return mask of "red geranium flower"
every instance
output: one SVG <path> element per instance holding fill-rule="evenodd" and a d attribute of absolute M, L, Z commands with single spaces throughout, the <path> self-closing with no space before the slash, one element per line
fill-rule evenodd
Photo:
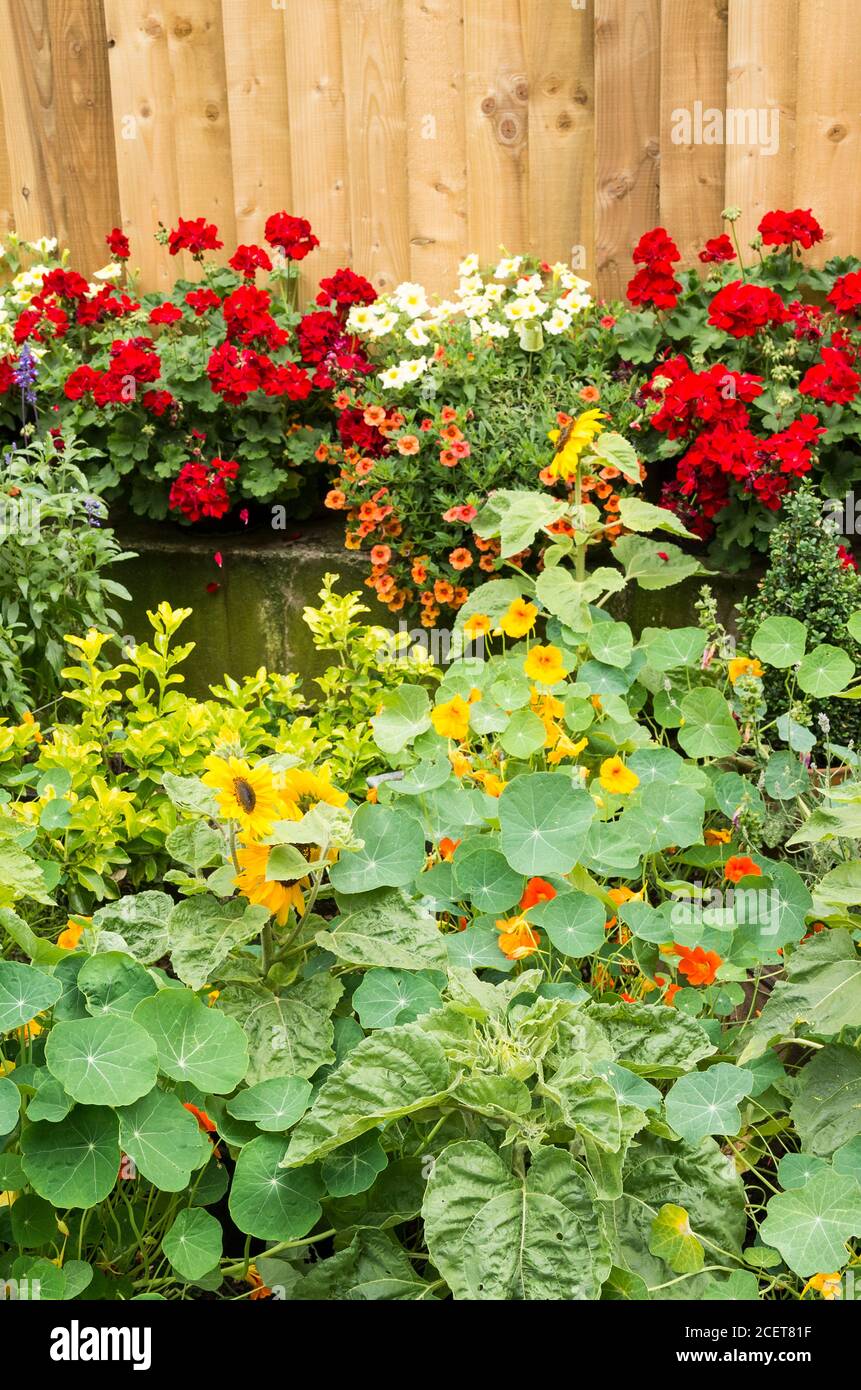
<path fill-rule="evenodd" d="M 852 368 L 843 353 L 832 347 L 823 347 L 821 351 L 821 361 L 807 370 L 799 385 L 799 392 L 830 404 L 849 404 L 856 398 L 861 378 Z"/>
<path fill-rule="evenodd" d="M 113 257 L 117 260 L 127 260 L 130 256 L 130 245 L 127 236 L 123 233 L 121 229 L 114 227 L 107 235 L 105 239 L 106 243 L 110 250 Z"/>
<path fill-rule="evenodd" d="M 750 337 L 767 325 L 783 323 L 789 317 L 780 297 L 773 291 L 764 287 L 737 280 L 730 283 L 719 291 L 711 302 L 709 313 L 709 323 L 737 338 Z"/>
<path fill-rule="evenodd" d="M 169 232 L 168 239 L 169 253 L 174 256 L 183 251 L 189 251 L 195 260 L 202 260 L 204 251 L 220 249 L 224 244 L 218 237 L 218 228 L 213 224 L 209 223 L 202 216 L 192 220 L 178 218 L 177 227 Z"/>
<path fill-rule="evenodd" d="M 196 317 L 202 316 L 208 309 L 221 307 L 221 297 L 206 287 L 190 291 L 185 295 L 185 301 L 194 311 Z"/>
<path fill-rule="evenodd" d="M 272 215 L 267 219 L 265 227 L 265 239 L 270 245 L 278 247 L 289 260 L 302 261 L 319 243 L 318 238 L 312 233 L 309 221 L 305 218 L 292 216 L 283 211 Z"/>
<path fill-rule="evenodd" d="M 827 297 L 828 301 L 840 313 L 858 316 L 861 311 L 861 271 L 852 271 L 838 278 Z"/>
<path fill-rule="evenodd" d="M 264 249 L 256 245 L 240 245 L 228 263 L 230 267 L 248 279 L 253 279 L 257 269 L 271 271 L 272 265 L 269 255 Z"/>
<path fill-rule="evenodd" d="M 764 245 L 776 246 L 798 244 L 807 250 L 824 239 L 823 229 L 810 210 L 796 209 L 790 212 L 778 210 L 765 214 L 758 226 Z"/>
<path fill-rule="evenodd" d="M 725 262 L 736 259 L 736 253 L 732 241 L 728 234 L 724 233 L 706 241 L 704 249 L 699 252 L 699 260 L 704 263 Z"/>
<path fill-rule="evenodd" d="M 149 315 L 149 322 L 154 325 L 171 325 L 182 319 L 183 315 L 181 309 L 168 301 L 153 308 Z"/>

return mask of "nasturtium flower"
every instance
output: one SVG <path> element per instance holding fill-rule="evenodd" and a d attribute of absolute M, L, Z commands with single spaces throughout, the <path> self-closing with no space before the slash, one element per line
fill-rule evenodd
<path fill-rule="evenodd" d="M 69 918 L 65 927 L 60 933 L 57 938 L 56 944 L 60 947 L 70 950 L 75 950 L 78 944 L 84 929 L 84 922 Z"/>
<path fill-rule="evenodd" d="M 464 623 L 464 633 L 471 639 L 488 635 L 492 627 L 492 622 L 488 615 L 480 613 L 474 613 Z"/>
<path fill-rule="evenodd" d="M 805 1285 L 802 1291 L 802 1298 L 809 1288 L 821 1294 L 822 1299 L 829 1301 L 843 1298 L 843 1292 L 840 1271 L 832 1273 L 818 1273 L 813 1275 Z"/>
<path fill-rule="evenodd" d="M 564 666 L 560 649 L 552 645 L 536 645 L 531 648 L 524 662 L 523 670 L 528 678 L 540 684 L 551 686 L 563 680 L 568 673 L 568 669 Z"/>
<path fill-rule="evenodd" d="M 601 762 L 599 777 L 600 785 L 608 792 L 619 795 L 628 794 L 637 788 L 640 780 L 638 776 L 626 766 L 620 756 L 616 755 Z"/>
<path fill-rule="evenodd" d="M 725 878 L 733 883 L 737 883 L 746 876 L 762 876 L 762 870 L 750 857 L 738 855 L 730 857 L 726 862 L 724 869 Z"/>
<path fill-rule="evenodd" d="M 692 950 L 674 943 L 673 951 L 679 958 L 678 973 L 686 977 L 690 986 L 710 985 L 714 982 L 717 970 L 724 961 L 716 951 L 705 951 L 701 945 Z"/>
<path fill-rule="evenodd" d="M 473 780 L 481 785 L 486 794 L 496 798 L 500 796 L 506 785 L 505 781 L 494 773 L 484 770 L 479 770 L 471 774 Z"/>
<path fill-rule="evenodd" d="M 265 906 L 280 927 L 287 921 L 291 906 L 300 914 L 304 909 L 303 884 L 307 887 L 307 879 L 300 881 L 282 881 L 266 877 L 268 863 L 272 850 L 270 845 L 252 843 L 238 848 L 237 857 L 239 872 L 233 881 L 241 894 L 252 904 Z"/>
<path fill-rule="evenodd" d="M 431 713 L 431 720 L 438 734 L 442 736 L 460 742 L 468 736 L 469 705 L 461 696 L 455 695 L 452 699 L 436 706 Z"/>
<path fill-rule="evenodd" d="M 704 843 L 709 846 L 729 843 L 732 837 L 732 832 L 729 828 L 724 829 L 720 828 L 707 828 L 704 832 Z"/>
<path fill-rule="evenodd" d="M 203 761 L 206 769 L 202 779 L 204 784 L 216 790 L 219 809 L 223 816 L 239 821 L 245 834 L 255 838 L 269 834 L 275 822 L 283 815 L 279 793 L 271 769 L 261 764 L 253 768 L 244 760 L 234 757 L 223 758 L 217 755 L 210 755 Z"/>
<path fill-rule="evenodd" d="M 523 912 L 540 903 L 550 901 L 557 896 L 557 891 L 550 883 L 539 877 L 532 877 L 528 881 L 520 900 L 520 907 Z"/>
<path fill-rule="evenodd" d="M 499 630 L 507 636 L 514 639 L 522 638 L 534 627 L 538 612 L 537 607 L 524 599 L 519 598 L 512 601 L 500 620 Z"/>
<path fill-rule="evenodd" d="M 563 760 L 576 758 L 584 750 L 588 743 L 588 739 L 584 737 L 577 741 L 572 741 L 566 734 L 562 733 L 547 756 L 548 763 L 555 766 Z"/>
<path fill-rule="evenodd" d="M 740 656 L 729 660 L 728 665 L 728 673 L 730 681 L 733 685 L 743 676 L 747 675 L 757 677 L 762 677 L 764 673 L 762 666 L 757 659 L 744 656 Z"/>
<path fill-rule="evenodd" d="M 499 932 L 498 943 L 500 949 L 508 960 L 520 960 L 534 953 L 540 945 L 540 935 L 521 915 L 508 919 L 498 919 L 495 926 Z"/>
<path fill-rule="evenodd" d="M 451 861 L 455 851 L 461 842 L 460 839 L 455 839 L 446 836 L 441 839 L 438 847 L 440 856 L 443 861 Z"/>
<path fill-rule="evenodd" d="M 566 480 L 575 476 L 581 454 L 605 428 L 603 421 L 609 418 L 606 413 L 597 408 L 593 408 L 582 413 L 562 431 L 558 429 L 550 431 L 548 437 L 558 446 L 557 451 L 548 467 L 548 472 L 554 476 Z"/>

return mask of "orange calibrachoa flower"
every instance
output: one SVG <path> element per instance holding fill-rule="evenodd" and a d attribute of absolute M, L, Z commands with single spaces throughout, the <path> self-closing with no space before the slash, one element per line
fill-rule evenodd
<path fill-rule="evenodd" d="M 414 435 L 408 434 L 401 437 L 397 442 L 397 451 L 403 455 L 413 455 L 419 453 L 420 445 L 418 438 Z"/>
<path fill-rule="evenodd" d="M 449 554 L 449 562 L 455 570 L 461 571 L 471 566 L 473 562 L 473 558 L 469 550 L 464 547 L 458 547 Z"/>
<path fill-rule="evenodd" d="M 511 638 L 516 639 L 523 637 L 534 627 L 538 612 L 537 607 L 523 599 L 519 598 L 512 601 L 500 620 L 499 626 L 502 633 Z"/>
<path fill-rule="evenodd" d="M 523 959 L 535 952 L 540 944 L 540 935 L 521 915 L 508 919 L 498 919 L 495 926 L 499 932 L 498 946 L 509 961 Z"/>
<path fill-rule="evenodd" d="M 427 578 L 427 571 L 425 558 L 418 558 L 413 561 L 411 569 L 411 576 L 415 584 L 423 584 Z"/>
<path fill-rule="evenodd" d="M 386 412 L 381 406 L 372 406 L 365 408 L 363 414 L 364 424 L 373 427 L 377 427 L 385 422 L 386 418 Z"/>
<path fill-rule="evenodd" d="M 760 677 L 764 674 L 763 669 L 759 661 L 745 656 L 740 656 L 728 661 L 728 673 L 730 681 L 733 685 L 744 675 Z"/>
<path fill-rule="evenodd" d="M 563 680 L 569 672 L 562 662 L 562 654 L 559 648 L 551 644 L 546 646 L 536 645 L 531 648 L 524 662 L 523 669 L 528 678 L 542 685 L 554 685 Z"/>
<path fill-rule="evenodd" d="M 692 950 L 674 943 L 673 951 L 679 958 L 678 973 L 686 976 L 690 986 L 710 985 L 714 982 L 717 970 L 723 962 L 718 953 L 713 951 L 705 951 L 701 945 Z"/>
<path fill-rule="evenodd" d="M 724 869 L 725 878 L 733 883 L 737 883 L 746 876 L 762 876 L 762 870 L 750 857 L 738 855 L 730 857 L 726 862 Z"/>
<path fill-rule="evenodd" d="M 382 544 L 373 546 L 370 552 L 371 564 L 383 566 L 388 565 L 391 559 L 391 549 L 388 545 Z"/>
<path fill-rule="evenodd" d="M 452 699 L 436 706 L 431 712 L 431 720 L 438 734 L 442 736 L 459 742 L 467 738 L 469 729 L 469 712 L 470 706 L 460 695 L 455 695 Z"/>
<path fill-rule="evenodd" d="M 596 386 L 592 385 L 587 385 L 580 390 L 578 394 L 580 399 L 585 403 L 590 404 L 596 404 L 600 399 L 600 392 Z"/>
<path fill-rule="evenodd" d="M 520 907 L 523 912 L 540 903 L 550 901 L 557 896 L 557 891 L 550 883 L 539 877 L 534 877 L 529 879 L 520 900 Z"/>
<path fill-rule="evenodd" d="M 712 846 L 729 843 L 732 837 L 732 831 L 729 829 L 709 828 L 704 831 L 704 841 L 707 846 Z"/>
<path fill-rule="evenodd" d="M 343 509 L 346 504 L 346 495 L 341 489 L 332 489 L 325 495 L 324 504 L 327 508 L 337 510 Z"/>
<path fill-rule="evenodd" d="M 455 851 L 461 842 L 461 839 L 453 839 L 449 837 L 444 837 L 440 840 L 438 848 L 442 861 L 451 861 Z"/>
<path fill-rule="evenodd" d="M 437 579 L 434 584 L 434 598 L 438 604 L 449 603 L 454 595 L 454 587 L 446 580 Z"/>
<path fill-rule="evenodd" d="M 637 788 L 640 778 L 626 766 L 620 756 L 616 755 L 601 762 L 599 779 L 601 786 L 608 792 L 624 796 Z"/>

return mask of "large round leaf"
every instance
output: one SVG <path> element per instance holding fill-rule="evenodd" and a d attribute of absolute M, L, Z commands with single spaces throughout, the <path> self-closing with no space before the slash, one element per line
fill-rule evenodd
<path fill-rule="evenodd" d="M 329 1195 L 336 1198 L 351 1196 L 368 1190 L 387 1165 L 388 1159 L 376 1133 L 368 1132 L 329 1154 L 321 1164 L 321 1175 Z"/>
<path fill-rule="evenodd" d="M 681 702 L 682 723 L 678 735 L 679 743 L 688 755 L 695 758 L 711 758 L 724 757 L 736 751 L 740 743 L 740 734 L 727 701 L 718 691 L 712 688 L 700 688 L 686 695 Z"/>
<path fill-rule="evenodd" d="M 121 1106 L 131 1104 L 152 1089 L 156 1081 L 158 1066 L 155 1045 L 144 1029 L 130 1020 L 109 1016 L 58 1023 L 49 1035 L 45 1052 L 46 1063 L 53 1076 L 62 1083 L 68 1095 L 81 1104 Z"/>
<path fill-rule="evenodd" d="M 21 1136 L 22 1160 L 27 1179 L 36 1192 L 59 1208 L 75 1207 L 88 1208 L 105 1199 L 116 1183 L 120 1162 L 117 1118 L 115 1112 L 105 1107 L 78 1106 L 60 1123 L 39 1122 L 27 1125 Z"/>
<path fill-rule="evenodd" d="M 302 1077 L 285 1076 L 264 1081 L 243 1090 L 227 1102 L 227 1111 L 234 1118 L 255 1124 L 262 1131 L 278 1133 L 284 1132 L 299 1120 L 307 1108 L 312 1092 L 311 1083 Z"/>
<path fill-rule="evenodd" d="M 134 894 L 128 894 L 98 909 L 93 915 L 93 925 L 101 930 L 115 934 L 122 938 L 130 954 L 144 965 L 149 965 L 160 959 L 167 951 L 169 940 L 168 920 L 174 904 L 169 895 L 160 891 L 148 890 Z"/>
<path fill-rule="evenodd" d="M 798 686 L 806 693 L 819 698 L 831 696 L 843 691 L 852 679 L 856 667 L 848 654 L 841 649 L 828 644 L 819 644 L 801 662 L 797 674 Z"/>
<path fill-rule="evenodd" d="M 529 910 L 528 918 L 546 932 L 552 944 L 564 955 L 580 958 L 598 950 L 605 941 L 605 912 L 600 900 L 587 894 L 576 891 L 562 894 Z"/>
<path fill-rule="evenodd" d="M 200 1208 L 194 1208 L 180 1212 L 163 1239 L 162 1248 L 171 1265 L 181 1277 L 187 1280 L 196 1280 L 213 1270 L 222 1255 L 222 1229 L 215 1217 Z"/>
<path fill-rule="evenodd" d="M 20 1093 L 17 1086 L 12 1081 L 5 1077 L 0 1077 L 0 1137 L 7 1135 L 15 1128 L 20 1107 Z"/>
<path fill-rule="evenodd" d="M 740 1123 L 739 1101 L 749 1093 L 754 1081 L 753 1073 L 728 1063 L 719 1063 L 701 1072 L 693 1072 L 678 1079 L 666 1096 L 666 1114 L 668 1123 L 685 1141 L 694 1142 L 708 1135 L 721 1134 L 731 1136 L 738 1134 Z"/>
<path fill-rule="evenodd" d="M 333 885 L 341 893 L 365 892 L 383 886 L 402 887 L 410 883 L 420 871 L 425 859 L 425 843 L 423 831 L 416 820 L 392 808 L 380 805 L 364 804 L 357 812 L 353 821 L 353 830 L 356 837 L 363 842 L 363 847 L 355 851 L 343 851 L 337 863 L 332 866 L 329 876 Z"/>
<path fill-rule="evenodd" d="M 441 991 L 425 973 L 384 969 L 373 969 L 366 972 L 359 987 L 354 992 L 352 1002 L 363 1028 L 370 1029 L 389 1027 L 399 1023 L 407 1023 L 441 1006 Z M 440 973 L 435 977 L 442 982 L 445 977 Z"/>
<path fill-rule="evenodd" d="M 244 1232 L 262 1239 L 280 1241 L 300 1238 L 308 1233 L 319 1219 L 322 1209 L 318 1200 L 323 1192 L 323 1185 L 316 1169 L 310 1167 L 288 1170 L 280 1166 L 287 1149 L 286 1141 L 269 1135 L 262 1135 L 242 1148 L 235 1169 L 229 1202 L 230 1213 L 237 1227 Z"/>
<path fill-rule="evenodd" d="M 510 868 L 506 858 L 495 845 L 495 840 L 488 836 L 476 836 L 459 844 L 453 859 L 453 882 L 458 897 L 468 898 L 475 910 L 481 913 L 502 913 L 517 903 L 522 895 L 525 881 L 523 875 Z"/>
<path fill-rule="evenodd" d="M 775 1195 L 769 1201 L 765 1220 L 759 1228 L 763 1243 L 778 1250 L 791 1269 L 803 1279 L 817 1272 L 841 1269 L 850 1257 L 844 1243 L 861 1233 L 861 1188 L 854 1178 L 827 1171 L 818 1173 L 803 1187 Z"/>
<path fill-rule="evenodd" d="M 156 1043 L 159 1070 L 174 1080 L 189 1082 L 205 1092 L 225 1094 L 233 1090 L 244 1077 L 248 1066 L 248 1047 L 246 1037 L 239 1023 L 217 1009 L 205 1006 L 195 995 L 180 989 L 165 989 L 138 1005 L 134 1017 Z"/>
<path fill-rule="evenodd" d="M 189 1183 L 192 1171 L 207 1161 L 212 1148 L 200 1130 L 195 1116 L 187 1110 L 176 1096 L 155 1088 L 134 1104 L 119 1110 L 120 1141 L 123 1152 L 133 1161 L 142 1177 L 163 1191 L 175 1192 L 183 1190 Z"/>
<path fill-rule="evenodd" d="M 786 616 L 773 616 L 764 620 L 756 630 L 751 643 L 751 651 L 753 655 L 772 667 L 784 669 L 799 663 L 803 659 L 807 637 L 807 629 L 805 624 L 794 618 Z"/>
<path fill-rule="evenodd" d="M 130 1018 L 137 1004 L 144 998 L 156 993 L 158 986 L 150 973 L 132 957 L 119 952 L 103 952 L 87 958 L 77 974 L 77 988 L 85 997 L 89 1013 L 94 1016 L 112 1014 Z"/>
<path fill-rule="evenodd" d="M 509 865 L 519 873 L 530 875 L 569 872 L 580 855 L 595 808 L 589 793 L 573 786 L 571 778 L 563 773 L 536 773 L 517 776 L 504 790 L 499 800 L 500 844 Z"/>
<path fill-rule="evenodd" d="M 42 1011 L 50 1008 L 60 996 L 62 989 L 60 983 L 40 970 L 18 962 L 0 960 L 0 1035 L 30 1022 Z"/>

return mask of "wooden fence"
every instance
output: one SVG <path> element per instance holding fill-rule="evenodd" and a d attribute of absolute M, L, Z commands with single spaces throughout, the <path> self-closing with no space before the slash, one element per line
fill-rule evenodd
<path fill-rule="evenodd" d="M 227 245 L 259 239 L 266 213 L 283 208 L 310 217 L 323 246 L 307 265 L 314 277 L 350 262 L 383 289 L 407 278 L 450 290 L 459 258 L 469 249 L 491 258 L 501 245 L 554 259 L 574 256 L 606 295 L 619 293 L 631 272 L 630 251 L 641 231 L 660 222 L 673 232 L 689 261 L 707 236 L 717 234 L 724 205 L 743 207 L 745 235 L 769 207 L 812 207 L 829 232 L 821 255 L 861 251 L 861 8 L 860 0 L 0 0 L 0 223 L 28 237 L 53 233 L 72 249 L 75 264 L 88 272 L 105 263 L 104 231 L 118 223 L 130 234 L 146 287 L 166 286 L 175 267 L 151 235 L 158 223 L 203 214 L 218 222 Z"/>

